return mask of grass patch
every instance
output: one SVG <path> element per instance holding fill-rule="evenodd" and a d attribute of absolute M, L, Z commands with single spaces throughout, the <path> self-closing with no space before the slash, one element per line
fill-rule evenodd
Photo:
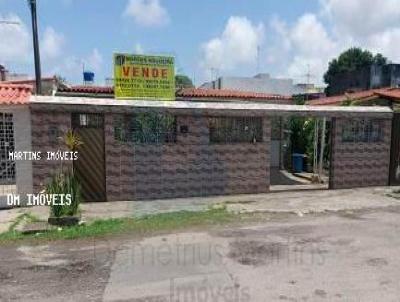
<path fill-rule="evenodd" d="M 0 244 L 23 240 L 53 240 L 72 239 L 96 237 L 100 237 L 110 235 L 130 233 L 138 235 L 142 235 L 149 234 L 161 231 L 167 231 L 184 229 L 190 227 L 210 225 L 218 225 L 233 222 L 239 218 L 239 215 L 228 212 L 224 207 L 220 209 L 211 209 L 201 212 L 190 212 L 186 211 L 160 214 L 146 216 L 139 218 L 127 218 L 100 220 L 95 221 L 86 225 L 75 226 L 67 228 L 51 230 L 43 233 L 35 234 L 23 234 L 15 230 L 15 226 L 5 233 L 0 234 Z M 18 219 L 24 219 L 19 216 Z"/>
<path fill-rule="evenodd" d="M 30 213 L 24 213 L 16 217 L 15 221 L 10 225 L 9 230 L 10 231 L 14 231 L 16 227 L 22 223 L 25 219 L 28 222 L 39 222 L 40 220 L 34 215 Z"/>

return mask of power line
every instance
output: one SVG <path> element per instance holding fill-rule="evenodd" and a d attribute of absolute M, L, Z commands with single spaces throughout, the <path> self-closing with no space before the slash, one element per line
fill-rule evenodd
<path fill-rule="evenodd" d="M 315 76 L 315 75 L 311 73 L 311 69 L 310 64 L 307 64 L 307 73 L 302 76 L 305 77 L 307 80 L 306 84 L 309 85 L 311 84 L 311 78 L 314 78 Z"/>
<path fill-rule="evenodd" d="M 20 25 L 21 23 L 17 21 L 1 20 L 0 19 L 0 24 L 11 25 Z"/>

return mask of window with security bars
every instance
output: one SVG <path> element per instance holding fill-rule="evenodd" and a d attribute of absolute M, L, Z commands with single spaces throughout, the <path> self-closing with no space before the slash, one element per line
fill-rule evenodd
<path fill-rule="evenodd" d="M 210 143 L 222 144 L 233 143 L 253 143 L 262 142 L 262 118 L 258 117 L 216 117 L 209 119 L 209 139 Z"/>
<path fill-rule="evenodd" d="M 139 144 L 159 144 L 176 143 L 177 130 L 176 117 L 167 114 L 149 113 L 140 113 L 142 114 L 128 115 L 122 115 L 115 118 L 114 123 L 114 136 L 117 141 Z"/>
<path fill-rule="evenodd" d="M 343 126 L 342 133 L 342 142 L 349 142 L 358 143 L 356 142 L 371 143 L 379 142 L 383 141 L 383 120 L 367 119 L 361 120 L 354 120 L 350 121 Z"/>
<path fill-rule="evenodd" d="M 104 118 L 103 120 L 103 115 L 99 114 L 85 113 L 77 113 L 72 115 L 72 123 L 74 127 L 83 128 L 102 128 L 103 126 Z"/>
<path fill-rule="evenodd" d="M 9 113 L 0 113 L 0 184 L 6 184 L 14 182 L 15 178 L 15 162 L 9 159 L 9 152 L 14 152 L 15 148 L 14 141 L 14 136 L 13 115 Z"/>

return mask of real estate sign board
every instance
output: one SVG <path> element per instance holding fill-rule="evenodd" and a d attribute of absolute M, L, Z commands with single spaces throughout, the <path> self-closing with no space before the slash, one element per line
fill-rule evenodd
<path fill-rule="evenodd" d="M 175 100 L 175 77 L 174 58 L 167 56 L 135 55 L 137 54 L 119 54 L 114 54 L 114 84 L 115 98 L 120 99 Z"/>

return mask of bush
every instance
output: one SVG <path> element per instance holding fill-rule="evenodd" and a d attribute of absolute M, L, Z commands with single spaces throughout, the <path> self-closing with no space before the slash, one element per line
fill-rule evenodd
<path fill-rule="evenodd" d="M 66 174 L 61 173 L 54 176 L 49 184 L 47 185 L 45 190 L 47 194 L 71 194 L 71 204 L 67 205 L 51 204 L 50 208 L 51 210 L 51 216 L 56 217 L 70 216 L 74 216 L 78 213 L 79 205 L 81 201 L 81 187 L 78 181 L 75 176 L 71 173 L 67 172 Z"/>

